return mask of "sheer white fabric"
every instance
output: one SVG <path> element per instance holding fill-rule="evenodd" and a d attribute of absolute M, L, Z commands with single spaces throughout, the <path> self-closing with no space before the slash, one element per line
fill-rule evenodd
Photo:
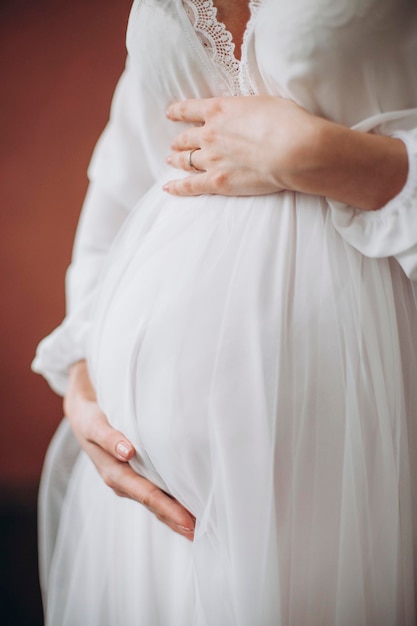
<path fill-rule="evenodd" d="M 417 319 L 412 280 L 415 276 L 417 236 L 416 219 L 417 10 L 406 0 L 322 0 L 264 1 L 248 29 L 242 63 L 253 91 L 291 98 L 313 112 L 364 131 L 396 134 L 406 143 L 410 161 L 408 182 L 402 192 L 379 212 L 369 214 L 326 199 L 288 192 L 253 198 L 173 198 L 161 191 L 164 181 L 174 176 L 164 159 L 179 128 L 164 117 L 166 107 L 172 100 L 235 93 L 229 79 L 204 47 L 181 0 L 139 0 L 133 3 L 127 36 L 129 62 L 117 90 L 108 127 L 98 145 L 90 169 L 92 184 L 85 204 L 68 281 L 69 313 L 63 325 L 41 343 L 34 365 L 63 394 L 68 364 L 86 355 L 100 405 L 113 424 L 131 438 L 138 452 L 131 466 L 180 500 L 198 518 L 194 544 L 171 532 L 137 503 L 116 497 L 102 482 L 88 458 L 77 450 L 65 425 L 52 443 L 41 489 L 41 546 L 47 620 L 49 626 L 137 624 L 169 626 L 415 626 L 417 507 L 415 450 L 417 445 Z"/>

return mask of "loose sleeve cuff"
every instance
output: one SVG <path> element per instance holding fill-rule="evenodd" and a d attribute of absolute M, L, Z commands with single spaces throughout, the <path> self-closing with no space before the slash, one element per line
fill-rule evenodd
<path fill-rule="evenodd" d="M 402 266 L 407 275 L 413 280 L 417 280 L 417 129 L 393 132 L 389 134 L 403 141 L 407 149 L 409 168 L 407 179 L 403 189 L 381 209 L 376 211 L 364 211 L 330 199 L 328 200 L 332 213 L 332 220 L 336 229 L 346 241 L 366 256 L 377 258 L 394 256 Z"/>
<path fill-rule="evenodd" d="M 70 366 L 74 363 L 86 357 L 86 343 L 90 327 L 90 323 L 86 321 L 82 322 L 75 322 L 70 318 L 66 318 L 62 324 L 40 342 L 37 349 L 36 354 L 31 367 L 34 372 L 43 375 L 53 390 L 59 395 L 64 396 L 66 392 L 68 381 L 68 374 Z"/>

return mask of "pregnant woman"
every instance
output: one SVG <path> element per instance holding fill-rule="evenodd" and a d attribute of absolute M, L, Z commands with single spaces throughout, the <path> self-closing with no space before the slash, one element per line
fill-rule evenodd
<path fill-rule="evenodd" d="M 62 325 L 40 344 L 34 366 L 63 397 L 66 416 L 49 448 L 40 493 L 41 575 L 48 626 L 415 626 L 417 510 L 417 318 L 415 282 L 417 275 L 417 6 L 410 0 L 216 0 L 134 0 L 127 32 L 128 61 L 114 96 L 110 120 L 94 152 L 89 171 L 90 183 L 77 234 L 73 260 L 68 272 L 68 314 Z"/>

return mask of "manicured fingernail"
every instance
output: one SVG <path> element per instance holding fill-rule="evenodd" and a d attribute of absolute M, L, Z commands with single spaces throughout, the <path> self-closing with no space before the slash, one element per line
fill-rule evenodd
<path fill-rule="evenodd" d="M 119 442 L 116 447 L 117 451 L 121 456 L 125 458 L 129 455 L 130 451 L 130 448 L 123 442 Z"/>
<path fill-rule="evenodd" d="M 194 530 L 193 528 L 189 528 L 179 524 L 177 524 L 177 527 L 183 531 L 186 532 L 194 532 Z"/>

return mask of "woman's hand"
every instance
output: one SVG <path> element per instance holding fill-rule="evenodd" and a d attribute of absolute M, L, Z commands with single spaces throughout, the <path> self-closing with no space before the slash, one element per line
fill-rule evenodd
<path fill-rule="evenodd" d="M 180 503 L 162 491 L 152 483 L 135 473 L 128 462 L 135 454 L 134 446 L 118 431 L 111 427 L 97 404 L 95 391 L 90 380 L 85 361 L 81 361 L 71 366 L 67 393 L 64 399 L 64 409 L 78 442 L 93 462 L 104 481 L 117 495 L 130 498 L 143 504 L 160 520 L 176 532 L 191 540 L 193 540 L 195 519 Z"/>
<path fill-rule="evenodd" d="M 167 192 L 177 195 L 217 194 L 226 195 L 260 195 L 293 188 L 293 180 L 301 164 L 305 167 L 309 158 L 308 147 L 312 143 L 318 119 L 290 100 L 269 96 L 251 96 L 247 97 L 225 97 L 185 101 L 173 104 L 168 108 L 167 117 L 172 120 L 197 124 L 178 135 L 172 145 L 172 152 L 167 161 L 176 168 L 190 171 L 189 156 L 190 150 L 195 150 L 192 154 L 192 165 L 202 173 L 179 180 L 169 182 L 165 187 Z"/>
<path fill-rule="evenodd" d="M 173 167 L 194 172 L 191 176 L 168 182 L 163 188 L 169 193 L 182 196 L 212 194 L 240 196 L 266 194 L 286 189 L 303 193 L 327 197 L 364 210 L 378 210 L 402 190 L 407 178 L 408 160 L 406 147 L 401 140 L 392 137 L 360 132 L 311 114 L 290 100 L 266 95 L 262 96 L 226 97 L 185 101 L 173 104 L 168 108 L 167 117 L 172 120 L 195 124 L 177 136 L 172 145 L 172 151 L 167 160 Z M 190 153 L 192 149 L 191 162 L 198 174 L 190 167 Z"/>

